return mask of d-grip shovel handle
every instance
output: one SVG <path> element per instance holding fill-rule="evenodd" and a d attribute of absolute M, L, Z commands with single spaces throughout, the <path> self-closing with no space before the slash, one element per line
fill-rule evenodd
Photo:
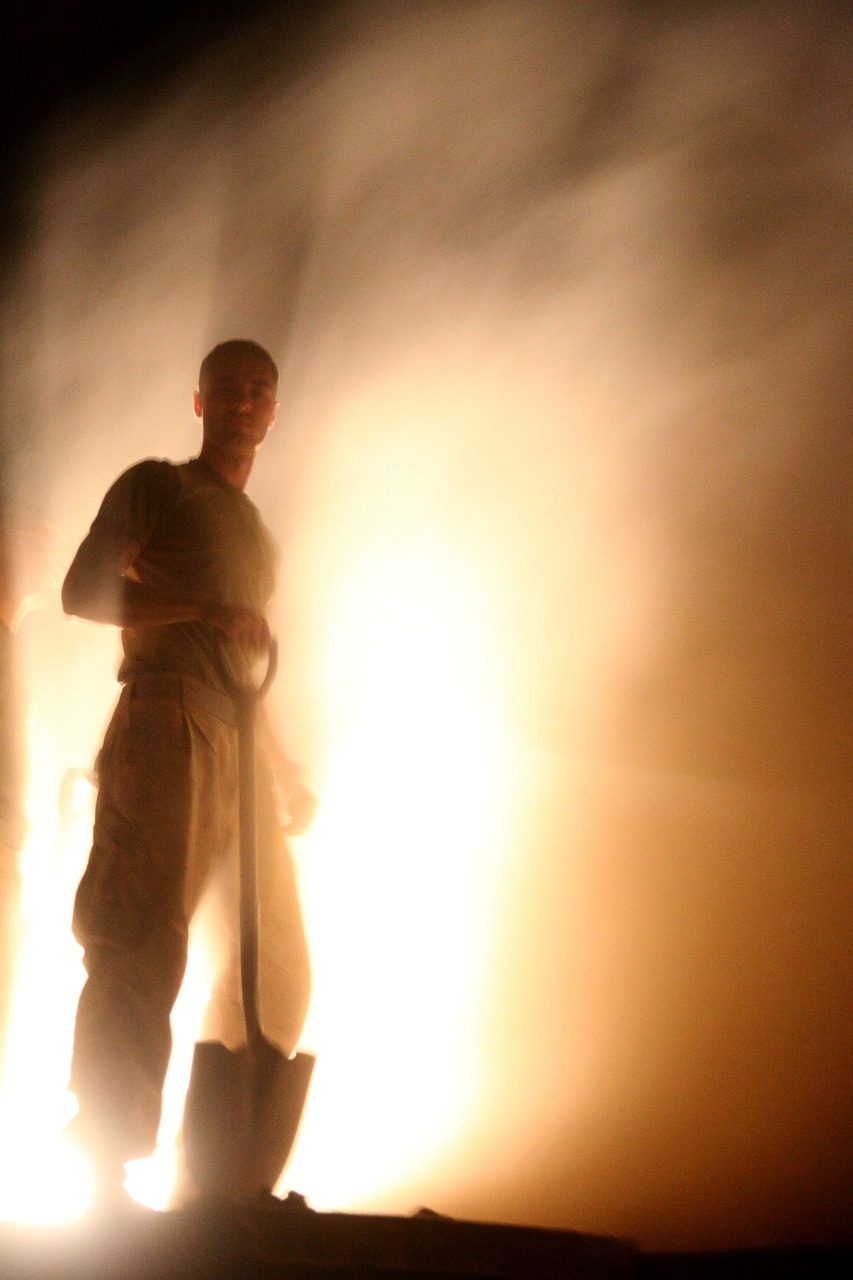
<path fill-rule="evenodd" d="M 262 679 L 258 685 L 241 683 L 234 675 L 229 666 L 222 648 L 218 646 L 214 649 L 215 664 L 227 694 L 234 699 L 238 706 L 245 701 L 256 703 L 261 701 L 270 687 L 276 675 L 278 662 L 278 645 L 274 635 L 270 640 L 267 656 L 267 665 Z"/>
<path fill-rule="evenodd" d="M 229 694 L 237 700 L 248 700 L 254 703 L 259 703 L 268 691 L 277 673 L 278 657 L 278 647 L 276 638 L 271 636 L 267 657 L 267 665 L 261 682 L 256 686 L 249 684 L 244 685 L 237 680 L 227 667 L 221 653 L 218 654 L 220 671 Z"/>
<path fill-rule="evenodd" d="M 269 689 L 276 675 L 278 662 L 278 647 L 276 638 L 271 636 L 267 659 L 267 666 L 263 680 L 256 690 L 252 690 L 252 695 L 256 701 L 260 701 Z"/>

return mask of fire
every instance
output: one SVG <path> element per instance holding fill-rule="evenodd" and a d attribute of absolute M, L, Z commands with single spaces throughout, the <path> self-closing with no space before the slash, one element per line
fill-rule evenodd
<path fill-rule="evenodd" d="M 90 786 L 82 779 L 74 784 L 69 807 L 73 820 L 69 830 L 61 831 L 54 806 L 32 803 L 41 781 L 52 776 L 55 760 L 47 732 L 37 731 L 33 745 L 34 771 L 30 809 L 33 816 L 30 838 L 24 854 L 23 932 L 0 1099 L 3 1159 L 0 1168 L 0 1218 L 34 1223 L 68 1221 L 86 1209 L 91 1189 L 87 1170 L 80 1157 L 62 1138 L 63 1129 L 76 1110 L 67 1085 L 74 1011 L 83 976 L 80 953 L 69 931 L 70 903 L 85 853 L 81 843 L 91 817 Z"/>
<path fill-rule="evenodd" d="M 319 1208 L 374 1202 L 423 1164 L 440 1159 L 461 1126 L 476 1081 L 476 1003 L 481 990 L 492 901 L 487 887 L 499 878 L 492 844 L 505 816 L 508 792 L 496 683 L 498 655 L 466 573 L 437 539 L 430 537 L 404 545 L 381 543 L 364 554 L 343 579 L 331 615 L 322 667 L 335 720 L 320 816 L 303 864 L 304 899 L 314 945 L 315 993 L 307 1033 L 321 1049 L 299 1146 L 289 1175 L 295 1186 L 308 1186 Z"/>
<path fill-rule="evenodd" d="M 439 537 L 431 535 L 402 542 L 392 539 L 364 547 L 337 576 L 316 671 L 330 729 L 322 775 L 314 780 L 323 800 L 315 826 L 296 848 L 314 970 L 314 995 L 303 1042 L 318 1058 L 302 1128 L 285 1180 L 318 1209 L 384 1205 L 421 1170 L 447 1158 L 464 1124 L 478 1073 L 477 1004 L 485 979 L 502 829 L 509 804 L 508 757 L 499 699 L 500 653 L 471 574 Z M 66 1088 L 75 1005 L 84 973 L 69 927 L 72 896 L 88 852 L 94 792 L 86 777 L 75 778 L 63 824 L 44 799 L 61 771 L 48 722 L 33 727 L 33 831 L 26 857 L 25 931 L 0 1109 L 3 1137 L 0 1219 L 50 1223 L 77 1217 L 88 1204 L 88 1177 L 61 1136 L 76 1107 Z M 173 1019 L 175 1043 L 157 1152 L 128 1167 L 128 1191 L 151 1208 L 167 1206 L 175 1173 L 175 1145 L 197 1020 L 205 998 L 204 976 L 192 961 Z"/>

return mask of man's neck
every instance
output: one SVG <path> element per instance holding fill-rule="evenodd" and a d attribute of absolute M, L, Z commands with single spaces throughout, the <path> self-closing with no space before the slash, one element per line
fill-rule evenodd
<path fill-rule="evenodd" d="M 215 472 L 230 485 L 240 491 L 244 491 L 250 475 L 254 460 L 254 453 L 249 457 L 242 456 L 237 457 L 219 454 L 202 447 L 199 457 L 209 468 Z"/>

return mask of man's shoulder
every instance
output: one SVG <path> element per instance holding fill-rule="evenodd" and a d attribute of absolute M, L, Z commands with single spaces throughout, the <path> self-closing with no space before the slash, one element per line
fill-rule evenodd
<path fill-rule="evenodd" d="M 119 525 L 144 521 L 175 501 L 180 489 L 179 466 L 167 459 L 147 458 L 133 464 L 121 473 L 107 491 L 96 518 L 96 524 Z"/>
<path fill-rule="evenodd" d="M 168 459 L 153 457 L 148 457 L 138 461 L 127 468 L 121 475 L 143 479 L 150 477 L 154 479 L 168 477 L 177 473 L 188 464 L 178 462 Z"/>
<path fill-rule="evenodd" d="M 167 459 L 149 457 L 136 462 L 124 469 L 118 476 L 113 486 L 130 487 L 174 483 L 178 476 L 180 464 Z"/>
<path fill-rule="evenodd" d="M 129 466 L 119 475 L 111 488 L 117 490 L 135 494 L 161 495 L 177 498 L 181 491 L 205 483 L 205 476 L 196 465 L 197 459 L 177 461 L 163 458 L 147 457 Z"/>

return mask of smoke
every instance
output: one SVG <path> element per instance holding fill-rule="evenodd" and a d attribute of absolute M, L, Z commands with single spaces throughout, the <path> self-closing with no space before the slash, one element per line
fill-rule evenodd
<path fill-rule="evenodd" d="M 491 1065 L 454 1173 L 424 1174 L 417 1194 L 447 1211 L 627 1234 L 664 1246 L 838 1238 L 848 1210 L 842 1167 L 849 1133 L 850 1026 L 842 906 L 849 896 L 851 713 L 851 335 L 853 328 L 851 21 L 844 5 L 653 5 L 471 0 L 467 3 L 340 5 L 295 48 L 284 19 L 271 17 L 186 67 L 146 102 L 103 99 L 58 130 L 40 158 L 29 250 L 16 279 L 6 353 L 17 414 L 7 452 L 12 486 L 35 494 L 76 544 L 113 476 L 142 455 L 185 456 L 197 448 L 188 400 L 200 356 L 219 338 L 249 333 L 270 347 L 282 365 L 282 422 L 263 450 L 250 489 L 287 550 L 277 620 L 287 658 L 275 704 L 300 752 L 321 776 L 340 714 L 322 665 L 339 585 L 372 547 L 436 542 L 467 567 L 497 657 L 501 721 L 515 751 L 514 815 L 502 854 L 510 868 L 492 944 L 492 982 L 479 1015 Z M 60 663 L 63 756 L 86 756 L 98 733 L 84 700 L 111 660 L 84 627 Z M 355 661 L 344 678 L 353 688 L 365 674 Z"/>

